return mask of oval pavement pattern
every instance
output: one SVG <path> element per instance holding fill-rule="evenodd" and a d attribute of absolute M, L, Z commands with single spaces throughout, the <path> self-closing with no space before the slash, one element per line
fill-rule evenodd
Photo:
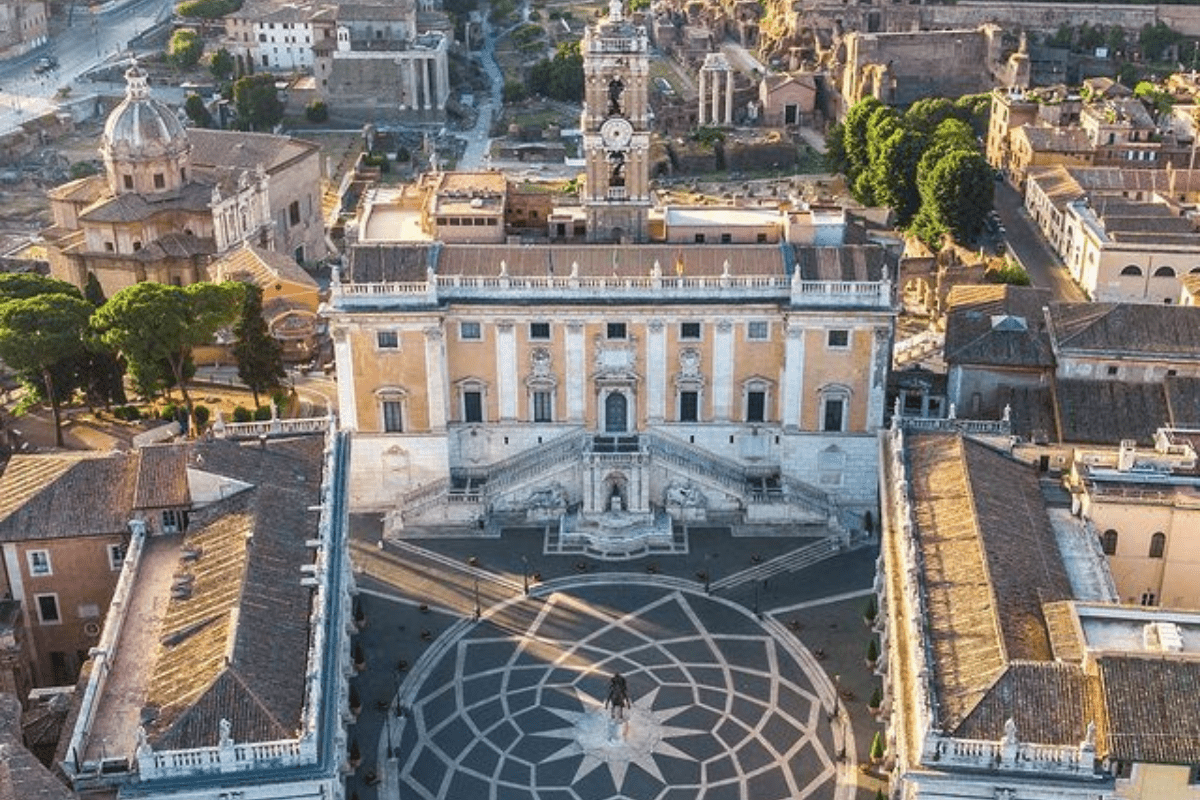
<path fill-rule="evenodd" d="M 514 601 L 467 628 L 437 661 L 411 676 L 400 693 L 412 699 L 396 743 L 401 797 L 434 800 L 774 800 L 835 797 L 837 779 L 832 731 L 808 667 L 797 656 L 798 642 L 777 639 L 743 608 L 722 600 L 661 587 L 625 584 L 582 587 Z M 602 705 L 613 673 L 625 676 L 632 704 L 624 722 L 613 721 Z"/>

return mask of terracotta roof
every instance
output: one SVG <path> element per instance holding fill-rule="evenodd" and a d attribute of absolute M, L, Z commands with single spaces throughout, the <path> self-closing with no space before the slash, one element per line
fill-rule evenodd
<path fill-rule="evenodd" d="M 90 203 L 110 192 L 106 175 L 99 174 L 80 178 L 50 189 L 47 193 L 50 200 L 63 200 L 75 203 Z"/>
<path fill-rule="evenodd" d="M 1171 376 L 1163 380 L 1170 422 L 1173 427 L 1196 429 L 1200 428 L 1200 377 L 1189 377 Z"/>
<path fill-rule="evenodd" d="M 872 245 L 853 245 L 838 247 L 821 247 L 799 246 L 794 247 L 795 266 L 804 281 L 878 281 L 886 277 L 885 253 L 882 248 Z"/>
<path fill-rule="evenodd" d="M 191 576 L 190 595 L 170 599 L 160 633 L 160 645 L 147 692 L 147 705 L 158 709 L 158 716 L 147 728 L 152 745 L 160 750 L 216 745 L 221 718 L 231 721 L 233 739 L 262 741 L 294 736 L 299 727 L 304 697 L 311 590 L 301 584 L 300 566 L 312 560 L 304 541 L 315 536 L 319 515 L 309 508 L 319 501 L 323 438 L 310 438 L 242 446 L 223 441 L 193 444 L 189 462 L 201 469 L 254 484 L 252 488 L 195 515 L 183 549 L 199 551 L 199 558 L 181 557 L 177 572 Z"/>
<path fill-rule="evenodd" d="M 1010 419 L 1013 433 L 1028 441 L 1041 442 L 1061 442 L 1058 429 L 1054 404 L 1054 396 L 1049 386 L 1034 387 L 1002 384 L 997 387 L 998 402 L 1001 408 L 1005 405 L 1010 406 Z"/>
<path fill-rule="evenodd" d="M 12 458 L 0 480 L 0 541 L 18 541 L 102 535 L 125 532 L 132 514 L 137 465 L 136 459 L 123 455 L 93 455 L 17 455 Z"/>
<path fill-rule="evenodd" d="M 1200 764 L 1200 663 L 1194 660 L 1156 657 L 1148 658 L 1131 655 L 1123 657 L 1104 656 L 1096 660 L 1105 713 L 1109 722 L 1099 750 L 1110 757 L 1126 761 L 1184 764 Z"/>
<path fill-rule="evenodd" d="M 1055 387 L 1057 422 L 1061 442 L 1076 444 L 1101 444 L 1116 445 L 1123 439 L 1137 440 L 1141 444 L 1152 444 L 1155 431 L 1170 420 L 1163 385 L 1154 383 L 1129 383 L 1107 380 L 1058 379 Z"/>
<path fill-rule="evenodd" d="M 190 182 L 180 188 L 179 192 L 159 197 L 138 193 L 126 193 L 102 198 L 79 214 L 81 220 L 102 223 L 143 221 L 159 214 L 178 212 L 209 213 L 212 187 L 204 183 Z"/>
<path fill-rule="evenodd" d="M 1042 500 L 1034 469 L 959 435 L 911 435 L 907 441 L 914 520 L 923 557 L 928 618 L 942 728 L 953 732 L 966 723 L 1014 661 L 1051 661 L 1053 654 L 1041 607 L 1043 602 L 1070 598 L 1070 586 Z M 973 726 L 991 725 L 978 715 Z"/>
<path fill-rule="evenodd" d="M 78 796 L 60 781 L 22 744 L 20 719 L 21 707 L 17 699 L 10 694 L 0 694 L 0 800 L 70 800 Z"/>
<path fill-rule="evenodd" d="M 1003 737 L 1006 719 L 1013 719 L 1019 739 L 1044 744 L 1077 745 L 1085 738 L 1089 721 L 1100 723 L 1100 706 L 1094 681 L 1090 680 L 1080 665 L 1049 661 L 1037 663 L 1012 663 L 954 733 L 958 736 L 971 739 L 997 740 Z"/>
<path fill-rule="evenodd" d="M 185 448 L 177 445 L 146 446 L 138 450 L 139 467 L 134 498 L 135 509 L 182 507 L 190 506 L 191 502 L 187 479 Z"/>
<path fill-rule="evenodd" d="M 1090 152 L 1093 148 L 1084 130 L 1076 128 L 1065 129 L 1056 127 L 1044 127 L 1028 125 L 1022 125 L 1013 132 L 1014 137 L 1024 136 L 1029 143 L 1030 148 L 1036 152 L 1052 152 L 1067 153 Z"/>
<path fill-rule="evenodd" d="M 393 282 L 413 282 L 426 280 L 428 267 L 432 262 L 439 245 L 425 243 L 421 244 L 356 244 L 350 248 L 347 258 L 347 266 L 341 277 L 342 281 L 360 283 Z"/>
<path fill-rule="evenodd" d="M 1170 305 L 1103 303 L 1050 303 L 1049 308 L 1049 330 L 1057 351 L 1087 354 L 1116 354 L 1195 359 L 1200 358 L 1200 307 Z"/>
<path fill-rule="evenodd" d="M 505 262 L 510 276 L 568 276 L 577 262 L 579 277 L 622 275 L 648 277 L 656 260 L 664 277 L 676 275 L 676 259 L 682 257 L 684 276 L 720 277 L 728 260 L 730 275 L 783 275 L 785 268 L 780 248 L 774 245 L 731 245 L 709 246 L 658 244 L 635 245 L 548 245 L 535 247 L 520 245 L 446 245 L 438 256 L 438 275 L 494 276 L 499 274 L 501 261 Z"/>
<path fill-rule="evenodd" d="M 287 255 L 276 251 L 268 250 L 246 242 L 242 247 L 232 250 L 209 267 L 216 281 L 234 279 L 235 275 L 243 274 L 248 275 L 255 284 L 265 288 L 272 285 L 281 279 L 317 289 L 319 284 L 294 259 Z"/>
<path fill-rule="evenodd" d="M 1043 308 L 1052 296 L 1048 290 L 1004 285 L 955 286 L 947 298 L 948 312 L 944 351 L 947 365 L 969 364 L 1017 367 L 1049 368 L 1054 366 L 1054 357 L 1045 328 Z"/>
<path fill-rule="evenodd" d="M 262 133 L 239 132 L 189 128 L 188 135 L 192 145 L 191 162 L 193 167 L 202 169 L 237 168 L 253 170 L 261 164 L 270 174 L 298 158 L 315 151 L 319 148 L 313 143 L 291 137 Z"/>

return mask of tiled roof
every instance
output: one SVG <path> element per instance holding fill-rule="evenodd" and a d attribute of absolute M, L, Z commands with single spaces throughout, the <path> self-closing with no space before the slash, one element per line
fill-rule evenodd
<path fill-rule="evenodd" d="M 183 447 L 174 445 L 146 446 L 137 451 L 140 463 L 136 483 L 134 502 L 135 508 L 142 509 L 185 507 L 190 505 L 190 496 L 188 487 L 186 467 L 186 452 Z"/>
<path fill-rule="evenodd" d="M 916 435 L 908 437 L 907 452 L 917 538 L 922 551 L 937 692 L 943 727 L 952 732 L 965 723 L 1013 661 L 1049 661 L 1053 655 L 1041 609 L 1042 601 L 1070 598 L 1069 584 L 1049 523 L 1033 469 L 970 440 L 948 435 Z"/>
<path fill-rule="evenodd" d="M 677 259 L 682 259 L 683 276 L 721 276 L 728 260 L 730 275 L 784 275 L 784 264 L 779 247 L 774 245 L 733 245 L 707 246 L 656 244 L 636 245 L 549 245 L 534 247 L 519 245 L 446 245 L 438 256 L 438 275 L 495 276 L 499 274 L 501 261 L 505 262 L 509 274 L 515 276 L 568 276 L 577 262 L 579 277 L 620 276 L 648 277 L 656 260 L 664 277 L 677 275 Z"/>
<path fill-rule="evenodd" d="M 820 247 L 798 246 L 794 247 L 796 266 L 802 279 L 812 281 L 878 281 L 886 277 L 884 251 L 878 246 L 866 245 L 864 246 Z"/>
<path fill-rule="evenodd" d="M 1074 177 L 1074 171 L 1060 165 L 1050 167 L 1034 167 L 1030 169 L 1028 179 L 1029 183 L 1036 183 L 1047 198 L 1055 207 L 1061 209 L 1065 203 L 1078 199 L 1086 193 Z"/>
<path fill-rule="evenodd" d="M 59 780 L 22 744 L 20 723 L 21 707 L 17 699 L 9 694 L 0 694 L 0 800 L 71 800 L 78 796 Z"/>
<path fill-rule="evenodd" d="M 949 309 L 944 350 L 947 364 L 966 364 L 1045 368 L 1054 366 L 1053 353 L 1045 330 L 1043 306 L 1051 297 L 1049 290 L 1005 285 L 987 286 L 961 286 L 953 288 L 947 300 Z"/>
<path fill-rule="evenodd" d="M 280 252 L 265 249 L 246 242 L 242 246 L 231 251 L 209 267 L 216 280 L 227 280 L 236 275 L 243 274 L 249 275 L 255 284 L 264 288 L 274 284 L 281 279 L 316 289 L 319 284 L 294 259 Z"/>
<path fill-rule="evenodd" d="M 391 282 L 411 282 L 424 281 L 435 251 L 440 245 L 426 244 L 357 244 L 350 248 L 347 260 L 347 267 L 341 277 L 342 281 L 360 283 Z"/>
<path fill-rule="evenodd" d="M 1131 657 L 1106 656 L 1096 659 L 1107 725 L 1099 751 L 1118 760 L 1181 764 L 1200 764 L 1200 662 L 1191 659 Z"/>
<path fill-rule="evenodd" d="M 1014 136 L 1024 136 L 1027 140 L 1031 149 L 1036 152 L 1055 152 L 1066 153 L 1091 152 L 1092 146 L 1085 132 L 1077 128 L 1066 129 L 1055 127 L 1044 127 L 1028 125 L 1022 125 L 1014 131 Z"/>
<path fill-rule="evenodd" d="M 1132 354 L 1169 357 L 1200 358 L 1200 307 L 1107 303 L 1052 303 L 1049 307 L 1050 333 L 1058 351 L 1103 354 Z"/>
<path fill-rule="evenodd" d="M 136 459 L 121 455 L 17 455 L 12 458 L 0 480 L 0 541 L 19 541 L 101 535 L 125 532 L 132 515 L 137 465 Z"/>
<path fill-rule="evenodd" d="M 191 162 L 193 167 L 202 169 L 235 168 L 253 170 L 261 164 L 270 174 L 287 164 L 318 149 L 317 145 L 300 139 L 263 133 L 236 132 L 189 128 L 188 137 L 192 144 Z"/>
<path fill-rule="evenodd" d="M 1155 430 L 1170 421 L 1163 385 L 1154 383 L 1129 383 L 1107 380 L 1058 379 L 1055 387 L 1057 422 L 1061 442 L 1075 444 L 1106 444 L 1115 446 L 1123 439 L 1137 440 L 1139 444 L 1152 444 Z"/>
<path fill-rule="evenodd" d="M 1028 387 L 1024 386 L 998 385 L 997 390 L 998 403 L 1010 406 L 1010 419 L 1013 433 L 1028 441 L 1041 442 L 1056 442 L 1060 441 L 1054 404 L 1054 396 L 1049 386 Z"/>
<path fill-rule="evenodd" d="M 1048 744 L 1076 745 L 1085 738 L 1089 721 L 1100 722 L 1099 707 L 1094 685 L 1080 665 L 1049 661 L 1038 663 L 1012 663 L 955 732 L 956 736 L 972 739 L 997 740 L 1003 737 L 1006 720 L 1012 718 L 1020 740 Z"/>
<path fill-rule="evenodd" d="M 196 515 L 183 549 L 201 553 L 196 559 L 181 558 L 178 573 L 192 575 L 190 596 L 171 598 L 165 614 L 158 651 L 147 694 L 147 705 L 158 709 L 158 716 L 147 728 L 151 743 L 159 750 L 216 745 L 221 718 L 230 720 L 233 739 L 262 741 L 294 736 L 299 728 L 304 696 L 311 590 L 301 584 L 300 566 L 312 560 L 304 541 L 314 537 L 319 516 L 310 508 L 319 500 L 322 438 L 312 437 L 303 440 L 271 442 L 267 447 L 219 442 L 193 444 L 189 462 L 198 468 L 253 484 L 253 488 Z"/>
<path fill-rule="evenodd" d="M 79 214 L 81 220 L 100 223 L 143 221 L 156 215 L 177 212 L 208 213 L 211 200 L 211 186 L 204 183 L 191 182 L 182 186 L 179 192 L 159 197 L 133 192 L 102 198 Z"/>
<path fill-rule="evenodd" d="M 53 188 L 46 193 L 51 200 L 64 200 L 76 203 L 89 204 L 109 192 L 109 188 L 106 175 L 100 174 L 77 179 Z"/>
<path fill-rule="evenodd" d="M 1200 378 L 1192 377 L 1169 376 L 1164 381 L 1164 387 L 1168 408 L 1170 422 L 1173 427 L 1180 428 L 1200 429 Z"/>

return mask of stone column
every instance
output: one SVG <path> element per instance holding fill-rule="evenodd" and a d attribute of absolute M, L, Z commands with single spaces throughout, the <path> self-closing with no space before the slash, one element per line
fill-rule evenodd
<path fill-rule="evenodd" d="M 732 125 L 733 120 L 732 113 L 734 97 L 733 71 L 730 69 L 725 72 L 726 90 L 726 95 L 724 121 L 726 125 Z"/>
<path fill-rule="evenodd" d="M 339 379 L 337 383 L 339 415 L 340 419 L 339 427 L 344 430 L 357 430 L 357 411 L 355 387 L 355 370 L 349 329 L 334 325 L 333 334 L 335 363 Z"/>
<path fill-rule="evenodd" d="M 446 428 L 447 414 L 447 386 L 446 361 L 443 332 L 440 326 L 431 326 L 424 329 L 425 346 L 426 397 L 430 432 L 444 432 Z"/>
<path fill-rule="evenodd" d="M 512 320 L 502 320 L 497 323 L 496 350 L 496 373 L 500 421 L 515 421 L 517 417 L 518 401 L 517 402 L 518 368 L 516 347 L 515 326 Z"/>
<path fill-rule="evenodd" d="M 698 125 L 703 125 L 705 121 L 706 95 L 705 88 L 706 81 L 705 70 L 701 69 L 699 73 L 698 113 Z"/>
<path fill-rule="evenodd" d="M 712 377 L 713 391 L 714 417 L 716 421 L 730 421 L 732 412 L 733 388 L 733 327 L 730 321 L 724 319 L 717 322 L 714 336 Z"/>
<path fill-rule="evenodd" d="M 666 410 L 665 405 L 668 392 L 668 379 L 666 363 L 666 348 L 665 325 L 661 319 L 654 319 L 649 322 L 647 346 L 647 415 L 649 424 L 663 423 Z"/>
<path fill-rule="evenodd" d="M 786 329 L 784 381 L 781 402 L 781 422 L 785 428 L 802 428 L 804 352 L 804 330 L 798 322 L 785 322 Z"/>
<path fill-rule="evenodd" d="M 579 321 L 569 321 L 567 325 L 566 346 L 566 368 L 565 383 L 567 407 L 567 421 L 576 424 L 584 424 L 586 409 L 585 399 L 586 381 L 586 358 L 584 334 L 584 324 Z"/>
<path fill-rule="evenodd" d="M 709 87 L 711 91 L 711 113 L 710 120 L 712 124 L 719 124 L 719 116 L 718 116 L 720 100 L 719 87 L 720 81 L 718 72 L 714 71 L 711 75 L 711 86 Z"/>
<path fill-rule="evenodd" d="M 430 59 L 426 58 L 422 58 L 420 62 L 421 66 L 423 101 L 423 107 L 427 110 L 433 108 L 432 98 L 430 92 L 430 84 L 429 71 L 431 64 Z"/>
<path fill-rule="evenodd" d="M 448 60 L 444 47 L 438 51 L 438 56 L 435 62 L 437 70 L 437 85 L 438 89 L 437 108 L 444 108 L 449 96 L 450 92 L 448 77 Z"/>

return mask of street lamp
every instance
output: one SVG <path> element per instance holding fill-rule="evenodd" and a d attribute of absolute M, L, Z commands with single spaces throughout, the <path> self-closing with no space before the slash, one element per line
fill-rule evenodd
<path fill-rule="evenodd" d="M 521 558 L 523 565 L 523 587 L 524 593 L 527 597 L 529 594 L 529 566 L 527 557 L 523 554 Z"/>

